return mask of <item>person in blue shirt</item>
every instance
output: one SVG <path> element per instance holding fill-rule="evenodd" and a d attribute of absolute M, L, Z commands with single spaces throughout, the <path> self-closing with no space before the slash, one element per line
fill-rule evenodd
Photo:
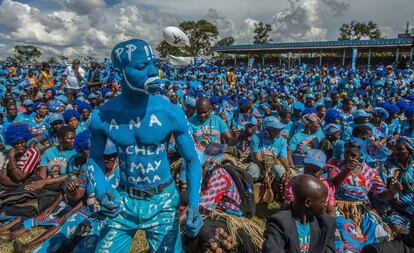
<path fill-rule="evenodd" d="M 302 166 L 304 157 L 305 157 L 308 150 L 314 149 L 318 148 L 320 141 L 324 138 L 324 134 L 320 127 L 320 120 L 318 116 L 314 113 L 310 114 L 306 114 L 302 117 L 301 122 L 304 126 L 303 130 L 296 131 L 295 133 L 289 141 L 288 150 L 288 159 L 290 166 Z"/>
<path fill-rule="evenodd" d="M 25 123 L 29 125 L 32 133 L 34 137 L 38 136 L 45 132 L 47 129 L 48 124 L 48 120 L 49 108 L 47 104 L 42 102 L 37 102 L 39 103 L 34 104 L 33 108 L 35 112 L 36 113 L 32 116 L 34 117 L 27 118 Z"/>
<path fill-rule="evenodd" d="M 47 130 L 41 134 L 35 137 L 31 143 L 32 147 L 36 146 L 39 150 L 44 150 L 49 147 L 52 146 L 58 146 L 59 144 L 59 140 L 57 136 L 57 133 L 60 128 L 65 125 L 63 115 L 59 113 L 53 113 L 49 115 L 49 125 Z"/>
<path fill-rule="evenodd" d="M 384 107 L 384 109 L 386 109 L 389 114 L 389 116 L 385 121 L 388 127 L 388 134 L 387 139 L 390 140 L 394 139 L 400 134 L 401 130 L 401 123 L 398 117 L 398 115 L 400 112 L 400 108 L 395 104 L 389 104 Z"/>
<path fill-rule="evenodd" d="M 70 127 L 74 129 L 76 133 L 77 134 L 83 131 L 84 129 L 79 126 L 79 121 L 80 117 L 79 113 L 75 110 L 71 109 L 67 110 L 63 113 L 64 120 L 65 118 L 65 123 Z"/>
<path fill-rule="evenodd" d="M 77 109 L 77 110 L 80 115 L 79 123 L 78 128 L 79 126 L 79 131 L 83 131 L 87 129 L 89 127 L 91 116 L 92 108 L 89 103 L 83 102 L 81 103 L 80 103 Z"/>
<path fill-rule="evenodd" d="M 227 144 L 234 147 L 236 141 L 233 137 L 228 127 L 224 121 L 218 116 L 212 113 L 212 108 L 208 98 L 199 98 L 197 101 L 197 106 L 196 115 L 189 119 L 190 126 L 189 127 L 191 133 L 192 133 L 195 143 L 197 149 L 203 152 L 209 143 Z"/>
<path fill-rule="evenodd" d="M 57 135 L 59 139 L 59 146 L 55 146 L 50 148 L 46 150 L 42 157 L 40 164 L 39 170 L 39 174 L 42 178 L 41 180 L 35 181 L 25 186 L 25 189 L 32 191 L 45 187 L 45 186 L 56 185 L 59 190 L 59 186 L 64 182 L 67 177 L 68 173 L 68 168 L 70 161 L 74 158 L 77 153 L 73 148 L 75 133 L 73 129 L 67 126 L 59 128 Z"/>
<path fill-rule="evenodd" d="M 389 117 L 389 113 L 383 108 L 377 106 L 374 110 L 373 115 L 370 121 L 373 127 L 373 133 L 372 133 L 375 139 L 379 141 L 380 144 L 385 144 L 387 140 L 388 136 L 388 126 L 385 122 L 385 120 Z"/>
<path fill-rule="evenodd" d="M 256 134 L 252 137 L 251 150 L 251 154 L 254 162 L 249 165 L 247 172 L 252 176 L 255 181 L 259 180 L 261 176 L 265 177 L 269 175 L 265 172 L 269 172 L 278 179 L 280 180 L 288 167 L 287 154 L 287 146 L 286 139 L 281 134 L 282 129 L 286 126 L 273 116 L 268 116 L 263 123 L 264 132 Z M 272 166 L 272 168 L 266 168 L 264 162 L 265 159 L 279 159 L 280 163 Z"/>

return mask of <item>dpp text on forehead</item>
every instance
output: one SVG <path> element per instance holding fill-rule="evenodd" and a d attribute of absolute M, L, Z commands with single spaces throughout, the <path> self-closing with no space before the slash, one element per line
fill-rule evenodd
<path fill-rule="evenodd" d="M 112 61 L 115 67 L 119 67 L 121 65 L 125 65 L 130 63 L 133 58 L 133 56 L 138 55 L 138 56 L 148 60 L 155 58 L 154 52 L 150 45 L 146 42 L 142 40 L 138 39 L 134 39 L 126 41 L 117 44 L 113 49 L 111 55 Z"/>

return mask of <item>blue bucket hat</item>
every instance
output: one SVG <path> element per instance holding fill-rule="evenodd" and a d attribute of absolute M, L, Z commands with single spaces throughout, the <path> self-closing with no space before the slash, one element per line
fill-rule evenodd
<path fill-rule="evenodd" d="M 314 149 L 309 151 L 308 151 L 305 158 L 304 159 L 304 164 L 312 164 L 322 169 L 323 168 L 326 166 L 326 157 L 325 153 L 320 150 L 316 149 Z"/>
<path fill-rule="evenodd" d="M 52 124 L 57 121 L 61 121 L 64 122 L 64 119 L 62 114 L 58 113 L 53 113 L 49 115 L 49 124 Z"/>
<path fill-rule="evenodd" d="M 263 124 L 264 128 L 270 128 L 279 129 L 283 129 L 286 125 L 281 122 L 280 121 L 280 120 L 273 116 L 270 116 L 265 118 Z"/>
<path fill-rule="evenodd" d="M 360 109 L 356 110 L 353 114 L 353 118 L 355 119 L 356 118 L 365 117 L 369 117 L 373 116 L 371 114 L 366 112 L 366 111 L 362 109 Z"/>

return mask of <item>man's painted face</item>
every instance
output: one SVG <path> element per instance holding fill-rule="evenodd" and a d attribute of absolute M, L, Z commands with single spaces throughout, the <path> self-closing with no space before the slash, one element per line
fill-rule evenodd
<path fill-rule="evenodd" d="M 114 63 L 115 70 L 122 80 L 122 89 L 132 92 L 147 93 L 154 93 L 160 82 L 158 75 L 158 61 L 156 58 L 150 45 L 144 41 L 140 40 L 130 40 L 116 45 L 112 52 L 112 60 Z"/>

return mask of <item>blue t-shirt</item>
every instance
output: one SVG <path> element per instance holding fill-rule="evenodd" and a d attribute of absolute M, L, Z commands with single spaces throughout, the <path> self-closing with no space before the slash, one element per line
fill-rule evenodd
<path fill-rule="evenodd" d="M 224 121 L 218 116 L 211 114 L 210 118 L 201 123 L 196 115 L 190 118 L 189 123 L 190 121 L 189 132 L 193 135 L 196 147 L 201 151 L 204 151 L 206 147 L 210 142 L 217 143 L 221 143 L 221 135 L 229 131 L 228 127 Z"/>
<path fill-rule="evenodd" d="M 88 180 L 88 174 L 89 176 L 87 165 L 86 163 L 85 165 L 81 166 L 78 177 L 78 186 L 86 189 L 86 195 L 89 196 L 95 193 L 93 183 L 91 180 Z M 105 175 L 105 178 L 106 182 L 110 184 L 113 189 L 115 189 L 118 187 L 120 179 L 120 174 L 118 166 L 111 175 Z"/>
<path fill-rule="evenodd" d="M 77 152 L 75 150 L 71 150 L 59 151 L 58 147 L 55 146 L 50 148 L 45 151 L 42 157 L 41 161 L 40 166 L 44 166 L 47 167 L 48 173 L 49 176 L 55 177 L 63 175 L 66 175 L 67 173 L 68 166 L 71 160 L 72 159 L 76 156 Z"/>
<path fill-rule="evenodd" d="M 252 137 L 252 141 L 251 148 L 252 152 L 255 153 L 261 152 L 262 156 L 265 156 L 275 158 L 287 158 L 287 143 L 285 138 L 281 136 L 277 137 L 273 139 L 270 138 L 267 133 L 258 133 Z"/>
<path fill-rule="evenodd" d="M 292 158 L 295 165 L 303 165 L 303 161 L 308 151 L 309 150 L 313 149 L 317 149 L 319 147 L 319 143 L 324 137 L 323 131 L 319 129 L 318 131 L 312 134 L 307 134 L 301 131 L 300 132 L 296 132 L 290 140 L 289 143 L 288 149 L 293 151 L 293 153 Z"/>
<path fill-rule="evenodd" d="M 310 246 L 310 223 L 302 224 L 296 221 L 296 227 L 297 229 L 299 242 L 300 250 L 301 253 L 308 253 Z"/>

